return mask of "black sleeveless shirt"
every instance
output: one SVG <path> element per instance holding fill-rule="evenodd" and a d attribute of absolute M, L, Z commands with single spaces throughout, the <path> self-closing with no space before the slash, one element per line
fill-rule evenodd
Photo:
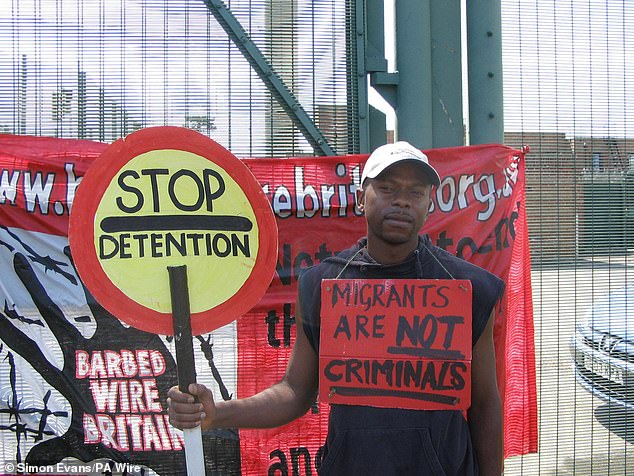
<path fill-rule="evenodd" d="M 462 412 L 457 410 L 431 411 L 395 409 L 348 405 L 331 405 L 328 434 L 319 475 L 395 475 L 470 476 L 478 474 L 477 464 L 470 437 L 469 428 Z M 504 287 L 503 281 L 487 271 L 456 257 L 432 244 L 429 236 L 420 236 L 418 248 L 403 262 L 395 265 L 383 265 L 373 260 L 366 251 L 366 239 L 360 240 L 356 245 L 303 272 L 299 281 L 298 296 L 302 319 L 302 327 L 317 355 L 319 351 L 321 296 L 321 280 L 338 277 L 350 279 L 469 279 L 472 284 L 472 340 L 474 346 L 486 325 L 492 310 L 501 297 Z"/>

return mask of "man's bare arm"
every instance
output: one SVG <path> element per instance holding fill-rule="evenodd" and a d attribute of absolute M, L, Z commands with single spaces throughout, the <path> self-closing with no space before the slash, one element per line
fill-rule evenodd
<path fill-rule="evenodd" d="M 468 419 L 471 435 L 479 466 L 480 476 L 498 476 L 502 474 L 503 462 L 503 445 L 502 408 L 497 385 L 495 351 L 493 337 L 494 313 L 492 312 L 485 329 L 473 349 L 472 364 L 472 402 L 468 414 Z"/>
<path fill-rule="evenodd" d="M 248 398 L 215 403 L 211 391 L 203 385 L 193 383 L 190 387 L 190 392 L 199 398 L 200 403 L 196 403 L 190 394 L 180 392 L 175 386 L 168 393 L 168 400 L 170 423 L 179 428 L 192 428 L 202 424 L 202 428 L 269 428 L 283 425 L 305 414 L 316 397 L 318 382 L 318 358 L 302 329 L 299 305 L 296 310 L 297 323 L 296 330 L 296 340 L 283 379 L 278 383 Z"/>

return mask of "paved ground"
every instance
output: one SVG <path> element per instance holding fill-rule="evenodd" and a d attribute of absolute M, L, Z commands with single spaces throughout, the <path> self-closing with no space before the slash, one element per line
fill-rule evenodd
<path fill-rule="evenodd" d="M 544 266 L 533 270 L 533 299 L 535 310 L 535 330 L 540 442 L 539 453 L 522 457 L 509 458 L 505 464 L 505 476 L 525 475 L 568 476 L 634 475 L 634 412 L 626 413 L 594 397 L 577 384 L 574 378 L 568 345 L 577 323 L 582 323 L 586 311 L 593 301 L 609 291 L 622 286 L 629 280 L 634 280 L 634 255 L 627 257 L 609 257 L 554 266 Z"/>

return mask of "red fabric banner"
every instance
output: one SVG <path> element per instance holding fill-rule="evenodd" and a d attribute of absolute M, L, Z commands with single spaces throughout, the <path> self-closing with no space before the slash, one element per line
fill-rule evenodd
<path fill-rule="evenodd" d="M 167 389 L 175 383 L 172 341 L 123 326 L 85 293 L 71 262 L 67 241 L 68 217 L 80 178 L 106 145 L 93 142 L 0 134 L 0 256 L 5 276 L 1 290 L 5 308 L 0 313 L 0 385 L 3 395 L 16 395 L 1 402 L 0 429 L 5 460 L 56 461 L 66 458 L 88 461 L 100 458 L 144 464 L 160 474 L 180 474 L 183 465 L 179 437 L 165 423 Z M 247 396 L 263 389 L 282 378 L 295 334 L 294 306 L 297 279 L 300 271 L 349 246 L 365 233 L 365 222 L 353 203 L 366 155 L 339 157 L 280 159 L 244 159 L 270 200 L 279 228 L 279 254 L 275 277 L 266 295 L 255 308 L 233 324 L 196 339 L 200 381 L 212 387 L 218 400 Z M 499 145 L 433 149 L 426 152 L 444 179 L 433 195 L 432 209 L 425 229 L 434 243 L 494 273 L 506 281 L 505 298 L 496 310 L 495 335 L 498 380 L 504 404 L 505 456 L 537 451 L 537 415 L 529 251 L 525 210 L 524 153 Z M 208 468 L 226 474 L 316 474 L 327 429 L 327 405 L 316 403 L 305 417 L 278 429 L 206 432 L 204 439 Z M 138 367 L 136 372 L 123 372 L 123 360 Z M 26 400 L 32 401 L 32 408 L 20 414 Z M 48 418 L 32 418 L 46 409 Z"/>

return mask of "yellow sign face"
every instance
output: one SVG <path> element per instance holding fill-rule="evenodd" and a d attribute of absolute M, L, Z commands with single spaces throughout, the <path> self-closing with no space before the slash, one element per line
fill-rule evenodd
<path fill-rule="evenodd" d="M 223 303 L 236 294 L 252 273 L 260 247 L 258 224 L 254 211 L 245 193 L 226 171 L 206 158 L 189 151 L 166 149 L 142 153 L 128 161 L 111 180 L 105 190 L 94 215 L 94 244 L 99 264 L 112 283 L 133 301 L 157 312 L 169 313 L 171 309 L 169 282 L 166 278 L 166 266 L 186 265 L 189 274 L 190 308 L 192 313 L 204 312 Z"/>

